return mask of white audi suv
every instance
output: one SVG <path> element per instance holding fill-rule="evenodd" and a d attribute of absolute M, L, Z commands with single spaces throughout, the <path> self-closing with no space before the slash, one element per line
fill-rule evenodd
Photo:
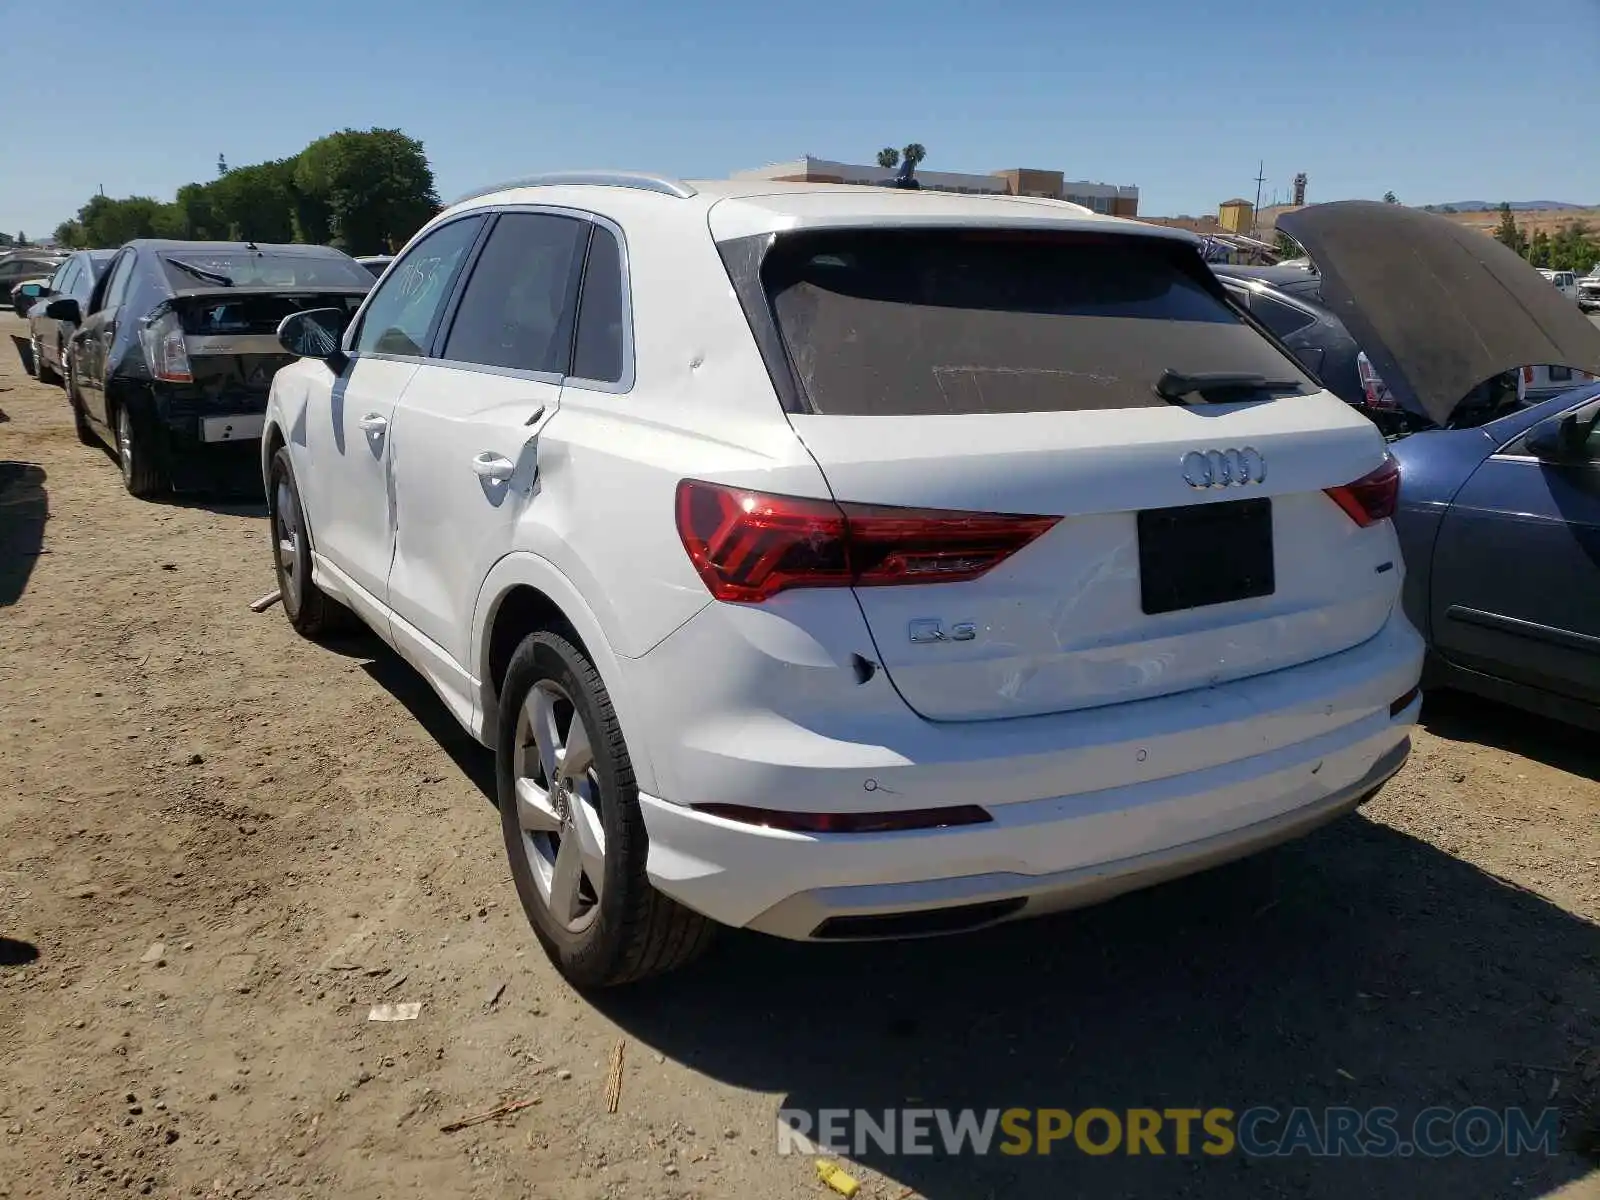
<path fill-rule="evenodd" d="M 315 638 L 353 612 L 422 674 L 461 724 L 496 755 L 499 807 L 515 885 L 535 931 L 563 973 L 581 987 L 627 982 L 686 962 L 720 923 L 810 941 L 894 937 L 966 929 L 1081 904 L 1251 852 L 1354 810 L 1403 764 L 1418 707 L 1422 644 L 1397 604 L 1404 569 L 1390 520 L 1399 476 L 1374 425 L 1324 389 L 1224 294 L 1187 233 L 1106 217 L 1060 201 L 772 182 L 682 182 L 649 176 L 562 174 L 513 183 L 458 201 L 414 237 L 355 313 L 300 312 L 278 331 L 298 360 L 275 377 L 262 445 L 278 576 L 288 620 Z"/>

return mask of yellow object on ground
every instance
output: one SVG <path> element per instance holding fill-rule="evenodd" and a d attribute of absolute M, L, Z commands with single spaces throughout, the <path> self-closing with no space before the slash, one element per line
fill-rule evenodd
<path fill-rule="evenodd" d="M 859 1190 L 859 1184 L 853 1177 L 834 1164 L 824 1159 L 816 1159 L 815 1165 L 818 1176 L 827 1186 L 848 1199 L 855 1196 Z"/>

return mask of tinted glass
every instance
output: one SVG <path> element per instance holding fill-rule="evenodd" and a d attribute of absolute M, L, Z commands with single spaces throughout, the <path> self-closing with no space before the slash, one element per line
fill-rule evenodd
<path fill-rule="evenodd" d="M 615 235 L 604 227 L 594 226 L 589 249 L 579 310 L 572 375 L 578 378 L 610 383 L 620 383 L 624 372 L 624 311 L 620 251 Z"/>
<path fill-rule="evenodd" d="M 483 218 L 475 216 L 443 225 L 414 246 L 376 288 L 363 316 L 354 347 L 357 352 L 420 356 L 426 355 L 430 332 L 445 302 L 458 269 L 479 232 Z"/>
<path fill-rule="evenodd" d="M 1255 293 L 1251 298 L 1249 307 L 1253 315 L 1277 336 L 1283 338 L 1313 322 L 1314 318 L 1306 312 L 1261 293 Z"/>
<path fill-rule="evenodd" d="M 163 251 L 160 256 L 165 276 L 175 289 L 192 289 L 214 286 L 270 287 L 370 287 L 372 275 L 353 260 L 343 255 L 275 254 L 271 250 L 255 254 L 244 251 L 184 251 Z"/>
<path fill-rule="evenodd" d="M 890 415 L 1064 411 L 1162 406 L 1153 387 L 1164 371 L 1249 373 L 1314 389 L 1299 368 L 1239 317 L 1206 283 L 1193 249 L 1161 238 L 986 231 L 842 231 L 791 235 L 776 244 L 763 267 L 763 280 L 798 379 L 815 412 Z"/>
<path fill-rule="evenodd" d="M 131 251 L 119 256 L 115 262 L 104 293 L 102 308 L 112 308 L 121 304 L 131 281 L 134 256 Z"/>
<path fill-rule="evenodd" d="M 442 355 L 448 360 L 530 371 L 564 374 L 570 349 L 576 277 L 588 230 L 586 222 L 547 214 L 513 213 L 503 215 L 493 229 L 465 289 Z"/>
<path fill-rule="evenodd" d="M 73 259 L 62 265 L 52 278 L 49 291 L 58 295 L 69 295 L 73 284 L 80 274 L 80 268 L 78 260 Z"/>

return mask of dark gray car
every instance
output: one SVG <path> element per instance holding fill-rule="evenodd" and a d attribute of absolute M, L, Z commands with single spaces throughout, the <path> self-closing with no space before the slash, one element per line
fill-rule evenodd
<path fill-rule="evenodd" d="M 44 303 L 34 306 L 28 314 L 29 333 L 36 373 L 43 382 L 63 384 L 67 371 L 67 354 L 76 325 L 72 322 L 47 315 L 49 301 L 69 297 L 77 301 L 80 309 L 85 308 L 96 282 L 116 252 L 109 250 L 86 250 L 75 252 L 61 263 L 50 279 L 42 299 Z"/>

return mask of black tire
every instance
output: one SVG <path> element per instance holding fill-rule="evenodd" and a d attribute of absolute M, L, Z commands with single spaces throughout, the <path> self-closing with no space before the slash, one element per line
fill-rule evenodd
<path fill-rule="evenodd" d="M 275 573 L 285 615 L 296 632 L 309 639 L 318 640 L 347 629 L 354 623 L 352 614 L 320 589 L 311 578 L 311 558 L 309 529 L 287 447 L 280 446 L 271 460 L 266 487 L 270 538 L 273 549 Z M 280 489 L 292 508 L 286 511 L 280 500 Z"/>
<path fill-rule="evenodd" d="M 496 744 L 497 790 L 503 835 L 518 896 L 535 934 L 562 975 L 578 988 L 603 988 L 633 982 L 681 967 L 703 953 L 713 941 L 714 924 L 655 890 L 645 874 L 648 838 L 629 755 L 606 687 L 588 656 L 559 632 L 541 631 L 526 636 L 512 657 L 502 690 Z M 516 791 L 519 715 L 533 688 L 548 680 L 567 696 L 590 734 L 604 847 L 603 883 L 593 919 L 579 932 L 571 931 L 553 916 L 535 881 L 529 850 L 530 840 L 519 819 Z"/>
<path fill-rule="evenodd" d="M 33 351 L 33 344 L 30 338 L 27 348 L 27 354 L 22 356 L 24 369 L 29 377 L 38 377 L 38 364 L 37 357 Z"/>
<path fill-rule="evenodd" d="M 168 483 L 162 464 L 158 461 L 147 426 L 137 412 L 129 405 L 119 403 L 114 411 L 115 451 L 127 491 L 135 497 L 147 499 L 162 495 L 168 490 Z"/>
<path fill-rule="evenodd" d="M 76 388 L 75 374 L 70 357 L 66 361 L 67 370 L 65 388 L 70 409 L 72 413 L 76 435 L 81 444 L 99 447 L 100 442 L 89 422 Z"/>
<path fill-rule="evenodd" d="M 63 377 L 55 368 L 47 364 L 41 352 L 43 348 L 42 343 L 35 341 L 35 360 L 37 372 L 37 378 L 42 382 L 47 384 L 60 385 L 64 382 Z"/>

